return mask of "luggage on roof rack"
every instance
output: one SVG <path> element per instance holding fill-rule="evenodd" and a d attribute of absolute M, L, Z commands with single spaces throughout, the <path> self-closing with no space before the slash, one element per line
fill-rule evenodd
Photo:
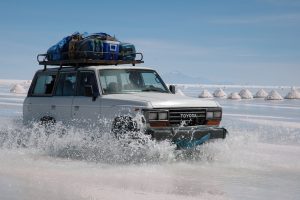
<path fill-rule="evenodd" d="M 86 33 L 82 34 L 78 32 L 76 32 L 71 35 L 64 38 L 56 44 L 49 48 L 46 56 L 48 61 L 59 61 L 71 59 L 82 59 L 80 58 L 89 59 L 117 60 L 134 60 L 135 53 L 135 48 L 133 44 L 127 43 L 123 43 L 119 41 L 114 37 L 106 33 L 96 33 L 90 34 Z"/>
<path fill-rule="evenodd" d="M 133 44 L 127 43 L 123 43 L 119 41 L 114 37 L 106 33 L 96 33 L 90 34 L 86 33 L 82 34 L 76 31 L 75 33 L 62 39 L 61 41 L 49 48 L 46 54 L 40 54 L 37 56 L 38 64 L 46 66 L 46 65 L 67 66 L 81 66 L 104 65 L 130 64 L 134 65 L 139 63 L 143 63 L 143 53 L 137 53 Z M 141 59 L 136 59 L 137 55 L 139 55 Z"/>

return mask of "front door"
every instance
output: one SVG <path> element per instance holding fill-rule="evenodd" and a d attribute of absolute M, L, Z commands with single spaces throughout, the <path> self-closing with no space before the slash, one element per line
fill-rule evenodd
<path fill-rule="evenodd" d="M 74 121 L 78 127 L 78 125 L 84 127 L 88 126 L 92 126 L 100 124 L 101 115 L 100 114 L 100 103 L 99 90 L 98 88 L 96 76 L 94 71 L 80 71 L 78 74 L 77 89 L 77 93 L 73 100 L 72 113 Z M 86 94 L 86 88 L 88 87 L 92 87 L 93 94 L 98 98 L 94 98 Z"/>
<path fill-rule="evenodd" d="M 51 105 L 51 111 L 53 114 L 54 118 L 58 121 L 66 122 L 70 122 L 72 119 L 72 112 L 71 114 L 73 101 L 76 89 L 76 72 L 60 72 L 59 77 L 53 97 Z"/>

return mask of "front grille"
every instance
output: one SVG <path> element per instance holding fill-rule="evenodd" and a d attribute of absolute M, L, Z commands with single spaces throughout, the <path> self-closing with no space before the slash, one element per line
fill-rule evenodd
<path fill-rule="evenodd" d="M 170 124 L 174 126 L 179 125 L 187 126 L 204 125 L 206 122 L 206 109 L 188 108 L 182 108 L 178 109 L 170 109 L 169 112 L 169 120 Z"/>

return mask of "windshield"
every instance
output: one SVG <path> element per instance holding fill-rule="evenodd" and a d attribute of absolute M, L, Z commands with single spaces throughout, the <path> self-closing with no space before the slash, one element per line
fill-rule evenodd
<path fill-rule="evenodd" d="M 138 92 L 154 92 L 167 93 L 169 92 L 166 86 L 160 77 L 156 72 L 151 70 L 135 69 L 104 69 L 99 71 L 100 76 L 100 81 L 104 95 L 105 94 L 127 93 Z"/>

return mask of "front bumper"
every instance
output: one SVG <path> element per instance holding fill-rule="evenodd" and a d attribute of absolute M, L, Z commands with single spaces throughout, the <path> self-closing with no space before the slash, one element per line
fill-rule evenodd
<path fill-rule="evenodd" d="M 196 126 L 193 126 L 191 127 L 177 127 L 155 128 L 148 128 L 147 133 L 151 135 L 153 139 L 160 140 L 169 140 L 176 144 L 180 147 L 191 147 L 196 146 L 202 144 L 207 141 L 213 139 L 219 139 L 217 138 L 225 139 L 227 132 L 226 128 L 220 127 Z"/>

